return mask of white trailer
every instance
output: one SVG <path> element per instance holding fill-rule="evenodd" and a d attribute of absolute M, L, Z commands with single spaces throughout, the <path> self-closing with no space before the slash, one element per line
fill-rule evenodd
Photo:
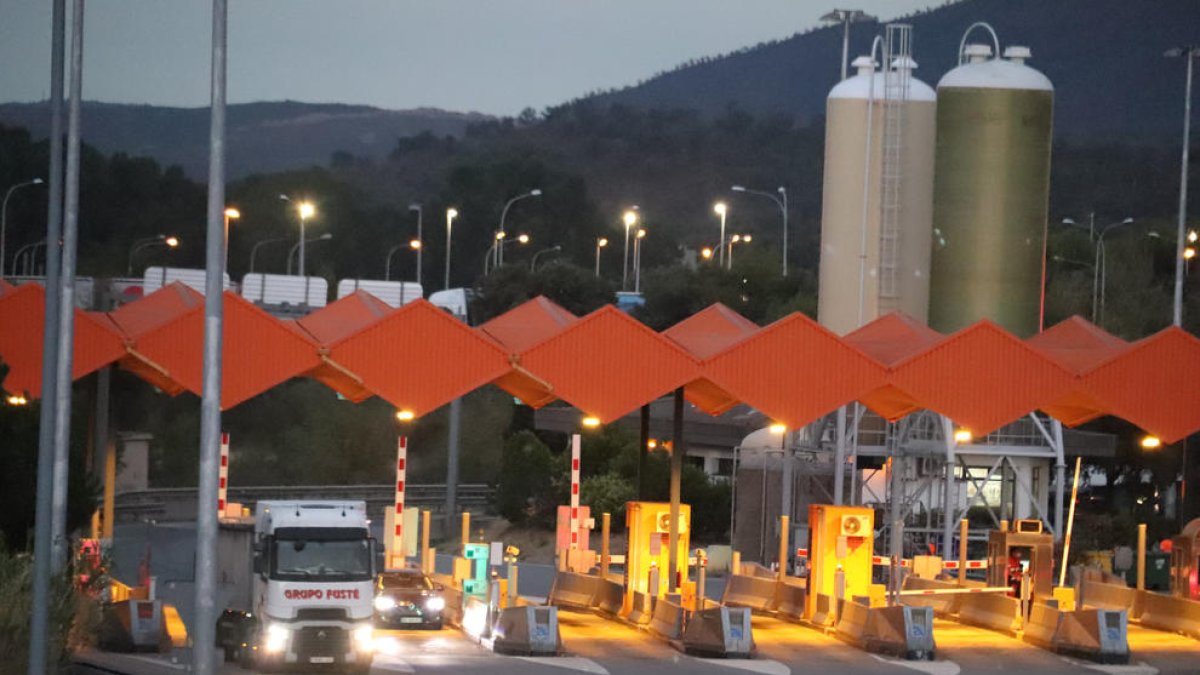
<path fill-rule="evenodd" d="M 143 277 L 143 294 L 147 295 L 177 281 L 202 294 L 206 293 L 206 270 L 201 269 L 178 268 L 153 266 L 146 268 Z M 223 288 L 227 291 L 231 286 L 229 274 L 223 274 Z"/>
<path fill-rule="evenodd" d="M 303 277 L 291 275 L 263 274 L 254 273 L 244 275 L 241 290 L 242 297 L 253 302 L 268 305 L 281 306 L 288 305 L 293 306 L 324 307 L 328 300 L 328 282 L 322 277 Z"/>
<path fill-rule="evenodd" d="M 356 279 L 343 279 L 338 282 L 337 289 L 337 298 L 341 299 L 360 290 L 367 292 L 390 306 L 396 308 L 423 297 L 423 289 L 421 284 L 412 282 L 387 281 Z"/>

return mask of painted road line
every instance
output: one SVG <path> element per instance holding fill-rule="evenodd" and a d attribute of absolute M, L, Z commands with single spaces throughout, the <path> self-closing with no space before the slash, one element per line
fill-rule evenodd
<path fill-rule="evenodd" d="M 926 661 L 911 661 L 888 658 L 873 654 L 870 654 L 871 657 L 881 662 L 925 673 L 929 675 L 958 675 L 961 669 L 957 663 L 948 660 Z"/>
<path fill-rule="evenodd" d="M 516 656 L 511 658 L 523 660 L 538 664 L 568 669 L 598 675 L 608 675 L 608 671 L 602 666 L 591 659 L 580 657 L 538 657 Z"/>
<path fill-rule="evenodd" d="M 707 665 L 722 666 L 758 673 L 762 675 L 791 675 L 791 671 L 788 666 L 778 661 L 766 659 L 717 659 L 697 658 L 696 661 L 701 661 Z"/>
<path fill-rule="evenodd" d="M 1139 662 L 1136 664 L 1118 665 L 1100 664 L 1063 657 L 1063 660 L 1073 665 L 1097 671 L 1111 675 L 1157 675 L 1160 670 L 1144 662 Z"/>

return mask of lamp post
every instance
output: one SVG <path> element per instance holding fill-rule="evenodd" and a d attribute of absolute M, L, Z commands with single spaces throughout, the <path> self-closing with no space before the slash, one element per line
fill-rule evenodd
<path fill-rule="evenodd" d="M 43 180 L 39 177 L 28 181 L 16 184 L 8 188 L 0 208 L 0 278 L 5 277 L 6 243 L 6 239 L 7 207 L 9 199 L 14 191 L 24 187 L 42 184 Z"/>
<path fill-rule="evenodd" d="M 502 233 L 505 231 L 505 222 L 507 213 L 510 207 L 518 201 L 528 198 L 542 196 L 542 191 L 536 188 L 524 193 L 516 196 L 508 200 L 502 210 L 498 231 Z M 497 258 L 495 262 L 496 266 L 503 265 L 503 248 L 501 246 L 496 249 L 496 254 Z"/>
<path fill-rule="evenodd" d="M 1097 233 L 1093 214 L 1090 214 L 1088 228 L 1093 238 L 1095 261 L 1093 265 L 1093 298 L 1092 321 L 1103 328 L 1106 290 L 1106 248 L 1104 242 L 1105 235 L 1113 228 L 1134 223 L 1134 219 L 1130 217 L 1102 226 Z M 1078 227 L 1084 227 L 1071 218 L 1063 218 L 1062 223 Z"/>
<path fill-rule="evenodd" d="M 408 208 L 410 212 L 416 211 L 417 215 L 417 236 L 415 240 L 418 244 L 413 247 L 416 252 L 416 279 L 417 283 L 422 283 L 422 264 L 423 242 L 423 212 L 422 205 L 418 203 L 411 203 Z M 409 245 L 412 246 L 412 241 Z"/>
<path fill-rule="evenodd" d="M 164 246 L 168 248 L 173 249 L 179 245 L 179 241 L 177 237 L 160 234 L 153 237 L 135 241 L 131 248 L 128 258 L 127 273 L 127 277 L 132 277 L 133 262 L 135 254 L 142 249 L 157 245 Z"/>
<path fill-rule="evenodd" d="M 740 185 L 735 185 L 730 189 L 735 192 L 757 195 L 769 198 L 775 202 L 780 209 L 782 217 L 783 236 L 782 241 L 782 277 L 788 277 L 788 237 L 789 233 L 788 218 L 788 204 L 786 187 L 780 186 L 775 190 L 778 195 L 765 191 L 750 189 Z"/>
<path fill-rule="evenodd" d="M 452 207 L 446 210 L 446 243 L 444 279 L 444 289 L 449 289 L 450 279 L 451 245 L 452 243 L 452 225 L 454 220 L 459 214 L 458 210 Z"/>
<path fill-rule="evenodd" d="M 718 246 L 718 261 L 719 267 L 725 267 L 725 249 L 726 243 L 725 236 L 726 220 L 728 208 L 724 202 L 717 201 L 714 205 L 713 209 L 720 219 L 720 236 Z"/>
<path fill-rule="evenodd" d="M 630 229 L 638 220 L 638 214 L 634 207 L 623 214 L 624 232 L 623 269 L 621 290 L 627 290 L 627 285 L 629 265 L 629 243 Z"/>
<path fill-rule="evenodd" d="M 728 246 L 728 253 L 726 261 L 727 269 L 732 271 L 733 259 L 733 248 L 736 243 L 750 243 L 752 240 L 752 236 L 748 234 L 734 234 L 730 239 Z"/>
<path fill-rule="evenodd" d="M 601 249 L 608 245 L 608 239 L 604 237 L 601 237 L 596 239 L 595 254 L 595 275 L 598 279 L 600 276 L 600 261 Z"/>
<path fill-rule="evenodd" d="M 648 233 L 644 228 L 639 228 L 635 236 L 634 251 L 635 281 L 634 293 L 640 293 L 641 243 Z"/>
<path fill-rule="evenodd" d="M 277 238 L 272 238 L 255 243 L 252 248 L 249 260 L 249 268 L 248 273 L 253 275 L 255 268 L 255 260 L 257 251 L 261 246 L 290 240 L 290 237 L 281 237 Z"/>
<path fill-rule="evenodd" d="M 304 277 L 306 273 L 305 266 L 306 254 L 305 245 L 306 240 L 305 233 L 307 219 L 315 215 L 315 206 L 308 200 L 296 203 L 300 223 L 298 244 L 299 250 L 299 257 L 298 274 Z M 280 194 L 278 199 L 288 202 L 293 202 L 292 198 L 284 194 Z M 288 274 L 291 274 L 290 269 L 291 257 L 289 253 L 288 264 Z"/>
<path fill-rule="evenodd" d="M 554 245 L 554 246 L 544 249 L 538 251 L 533 255 L 530 266 L 531 273 L 532 272 L 536 271 L 536 265 L 539 257 L 544 254 L 554 252 L 559 252 L 563 249 L 561 245 Z"/>
<path fill-rule="evenodd" d="M 303 257 L 306 244 L 322 241 L 326 241 L 332 239 L 332 233 L 324 233 L 316 237 L 300 241 L 293 245 L 289 250 L 287 260 L 287 275 L 292 275 L 292 258 L 296 255 L 298 250 Z M 297 267 L 303 264 L 303 259 L 301 258 Z M 300 276 L 304 276 L 302 273 Z"/>
<path fill-rule="evenodd" d="M 240 219 L 240 212 L 237 208 L 231 207 L 226 207 L 223 212 L 224 232 L 224 243 L 225 265 L 224 269 L 228 274 L 228 261 L 229 249 L 228 245 L 229 239 L 229 229 L 230 221 Z"/>
<path fill-rule="evenodd" d="M 488 253 L 485 257 L 484 272 L 484 276 L 486 276 L 503 262 L 503 250 L 506 245 L 514 242 L 524 245 L 531 241 L 529 234 L 523 233 L 514 238 L 505 238 L 506 233 L 502 231 L 496 233 L 494 242 Z M 495 267 L 489 265 L 495 260 Z"/>
<path fill-rule="evenodd" d="M 821 17 L 822 22 L 841 23 L 843 27 L 843 40 L 841 70 L 841 79 L 845 80 L 847 76 L 849 29 L 851 23 L 877 20 L 876 17 L 867 14 L 860 10 L 851 10 L 835 9 Z"/>
<path fill-rule="evenodd" d="M 413 239 L 405 244 L 397 244 L 389 249 L 385 263 L 385 281 L 390 281 L 390 266 L 392 258 L 395 252 L 406 246 L 417 253 L 418 267 L 421 254 L 422 245 L 420 239 Z M 418 283 L 420 278 L 418 272 Z"/>
<path fill-rule="evenodd" d="M 1187 202 L 1187 184 L 1189 159 L 1191 96 L 1194 58 L 1200 57 L 1200 46 L 1191 45 L 1184 47 L 1179 47 L 1168 50 L 1164 55 L 1169 58 L 1186 58 L 1186 75 L 1182 148 L 1181 155 L 1181 171 L 1176 250 L 1173 313 L 1173 325 L 1182 326 L 1182 305 L 1185 241 L 1185 222 Z"/>

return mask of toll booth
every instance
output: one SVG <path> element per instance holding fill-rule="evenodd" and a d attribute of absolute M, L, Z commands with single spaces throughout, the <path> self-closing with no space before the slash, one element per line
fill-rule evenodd
<path fill-rule="evenodd" d="M 1194 600 L 1200 600 L 1200 517 L 1188 523 L 1180 534 L 1172 539 L 1171 558 L 1171 593 L 1176 596 Z"/>
<path fill-rule="evenodd" d="M 1054 577 L 1054 550 L 1053 535 L 1044 532 L 1041 520 L 1017 520 L 1010 531 L 993 530 L 989 533 L 987 582 L 989 586 L 1012 586 L 1014 579 L 1027 572 L 1030 578 L 1031 590 L 1035 597 L 1048 598 L 1053 597 Z"/>
<path fill-rule="evenodd" d="M 811 617 L 816 610 L 817 595 L 822 594 L 834 598 L 850 599 L 856 596 L 869 596 L 872 577 L 872 558 L 874 543 L 874 510 L 870 508 L 813 504 L 809 508 L 809 554 L 810 566 L 806 604 L 806 615 Z"/>
<path fill-rule="evenodd" d="M 626 585 L 634 590 L 660 597 L 675 590 L 668 577 L 669 559 L 670 504 L 653 502 L 626 502 L 626 524 L 628 532 L 628 548 L 626 562 Z M 680 504 L 679 509 L 677 556 L 677 568 L 679 575 L 679 586 L 683 586 L 688 579 L 688 565 L 690 533 L 690 505 Z M 652 569 L 657 571 L 658 589 L 650 589 L 648 584 Z"/>

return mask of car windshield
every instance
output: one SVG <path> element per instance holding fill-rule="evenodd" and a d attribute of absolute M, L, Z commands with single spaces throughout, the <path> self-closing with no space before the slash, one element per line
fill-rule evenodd
<path fill-rule="evenodd" d="M 413 574 L 390 574 L 381 577 L 381 585 L 383 589 L 390 590 L 430 590 L 433 586 L 429 579 L 423 575 Z"/>
<path fill-rule="evenodd" d="M 369 541 L 364 538 L 345 540 L 284 539 L 275 540 L 272 578 L 283 580 L 298 580 L 319 579 L 329 581 L 362 581 L 371 579 L 371 557 Z"/>

